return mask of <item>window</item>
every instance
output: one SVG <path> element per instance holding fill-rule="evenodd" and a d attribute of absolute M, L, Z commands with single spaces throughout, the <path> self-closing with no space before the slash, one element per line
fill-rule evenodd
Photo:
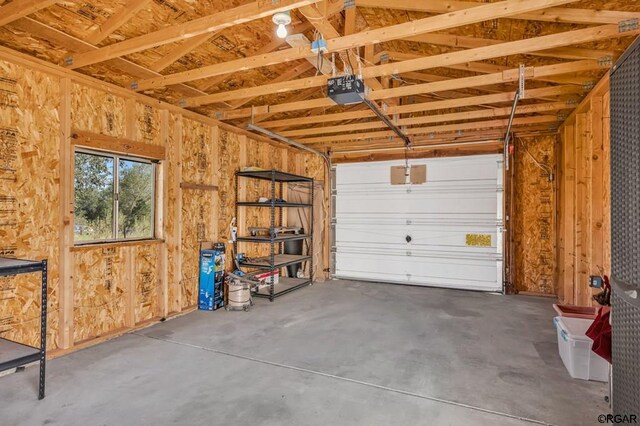
<path fill-rule="evenodd" d="M 75 223 L 74 234 L 76 243 L 98 242 L 143 239 L 154 238 L 154 208 L 155 168 L 153 163 L 145 160 L 103 153 L 84 151 L 75 151 Z"/>

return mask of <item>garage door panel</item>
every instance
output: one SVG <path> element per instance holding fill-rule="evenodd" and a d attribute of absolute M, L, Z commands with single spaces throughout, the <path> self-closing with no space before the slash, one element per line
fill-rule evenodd
<path fill-rule="evenodd" d="M 499 291 L 502 286 L 502 187 L 501 157 L 493 155 L 450 159 L 432 159 L 413 162 L 427 165 L 427 183 L 420 185 L 391 185 L 389 181 L 389 167 L 405 164 L 401 161 L 376 163 L 338 165 L 336 175 L 335 271 L 337 277 L 491 291 Z"/>
<path fill-rule="evenodd" d="M 481 180 L 496 181 L 495 170 L 486 169 L 487 160 L 479 157 L 491 157 L 489 156 L 477 156 L 477 157 L 429 159 L 424 161 L 420 160 L 413 161 L 414 163 L 427 164 L 428 168 L 427 173 L 427 180 L 430 182 L 452 182 L 469 181 L 473 183 Z M 336 179 L 337 184 L 342 186 L 367 184 L 371 185 L 380 184 L 385 185 L 389 183 L 390 171 L 390 166 L 403 166 L 405 161 L 391 161 L 387 162 L 377 162 L 380 165 L 384 164 L 384 167 L 376 168 L 369 167 L 374 163 L 364 163 L 348 164 L 349 168 L 355 172 L 347 175 L 337 176 Z M 500 161 L 500 157 L 492 156 L 496 161 Z"/>
<path fill-rule="evenodd" d="M 402 225 L 369 226 L 361 224 L 346 225 L 338 224 L 336 228 L 336 244 L 343 248 L 349 248 L 364 249 L 370 247 L 386 247 L 399 246 L 407 249 L 418 250 L 429 250 L 433 251 L 444 250 L 467 252 L 471 250 L 467 244 L 467 234 L 484 235 L 490 237 L 491 247 L 474 247 L 473 252 L 480 252 L 495 253 L 497 249 L 497 237 L 496 226 L 495 222 L 486 226 L 452 225 L 414 225 L 410 226 Z M 411 242 L 407 245 L 406 236 L 411 236 Z"/>
<path fill-rule="evenodd" d="M 387 253 L 366 253 L 366 257 L 363 261 L 361 253 L 346 253 L 341 254 L 337 262 L 337 267 L 351 278 L 362 279 L 370 279 L 372 272 L 377 276 L 376 281 L 472 289 L 476 290 L 499 291 L 502 287 L 496 283 L 496 265 L 495 258 L 463 258 L 451 256 L 447 257 L 441 254 L 437 257 L 412 256 L 407 258 L 405 254 L 391 252 Z"/>

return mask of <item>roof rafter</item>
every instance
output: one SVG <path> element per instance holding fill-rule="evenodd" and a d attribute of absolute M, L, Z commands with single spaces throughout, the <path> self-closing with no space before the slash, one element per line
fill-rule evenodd
<path fill-rule="evenodd" d="M 374 66 L 363 69 L 362 74 L 364 78 L 374 77 L 442 67 L 522 53 L 529 51 L 541 50 L 551 47 L 558 47 L 624 36 L 640 34 L 640 29 L 621 33 L 617 25 L 604 25 L 600 26 L 564 32 L 529 39 L 506 42 L 493 46 L 488 46 L 407 60 L 393 63 Z M 309 79 L 292 81 L 287 84 L 269 84 L 252 89 L 262 94 L 277 93 L 311 87 L 318 87 L 326 84 L 328 79 L 325 75 Z M 246 97 L 241 88 L 239 90 L 196 97 L 187 100 L 188 106 L 198 106 L 206 104 Z M 372 95 L 390 90 L 390 89 L 373 91 Z"/>
<path fill-rule="evenodd" d="M 499 17 L 508 17 L 524 11 L 529 11 L 543 9 L 550 6 L 570 3 L 577 0 L 506 0 L 497 3 L 481 4 L 474 8 L 472 14 L 467 11 L 461 11 L 448 14 L 446 19 L 436 16 L 367 31 L 327 40 L 327 46 L 328 52 L 336 52 L 380 42 L 404 38 L 410 36 L 443 30 L 485 21 Z M 301 59 L 315 55 L 311 52 L 310 45 L 303 48 L 293 48 L 258 56 L 254 56 L 199 68 L 158 78 L 144 80 L 137 83 L 138 90 L 145 90 L 169 84 L 181 83 L 229 73 Z M 367 74 L 365 78 L 376 77 Z M 375 67 L 371 67 L 362 71 L 368 70 Z"/>
<path fill-rule="evenodd" d="M 275 6 L 270 2 L 258 1 L 243 5 L 187 22 L 160 29 L 154 32 L 113 44 L 99 49 L 95 51 L 77 55 L 72 55 L 69 59 L 69 68 L 74 69 L 167 44 L 227 28 L 271 15 L 277 12 L 284 11 L 315 3 L 321 0 L 280 0 Z"/>
<path fill-rule="evenodd" d="M 513 111 L 511 107 L 495 108 L 445 114 L 439 114 L 399 119 L 395 124 L 399 126 L 410 126 L 468 120 L 494 118 L 503 116 L 507 116 Z M 385 128 L 387 124 L 377 121 L 358 123 L 344 125 L 328 126 L 320 126 L 280 132 L 281 135 L 287 137 L 296 137 L 336 133 L 341 133 L 374 129 Z M 566 102 L 552 102 L 546 103 L 519 106 L 516 110 L 517 115 L 557 111 L 576 107 Z"/>
<path fill-rule="evenodd" d="M 15 0 L 10 3 L 0 7 L 0 26 L 3 26 L 50 6 L 58 2 L 60 0 Z"/>
<path fill-rule="evenodd" d="M 447 66 L 444 68 L 487 74 L 499 72 L 503 72 L 511 68 L 507 66 L 481 62 L 465 62 L 467 63 L 456 64 Z M 554 83 L 583 85 L 588 84 L 592 79 L 588 77 L 552 77 L 539 80 Z M 410 53 L 396 52 L 390 52 L 386 51 L 381 54 L 386 53 L 391 60 L 396 61 L 400 61 L 421 58 L 424 56 Z"/>
<path fill-rule="evenodd" d="M 425 135 L 443 132 L 483 129 L 497 127 L 503 127 L 507 125 L 509 121 L 508 119 L 499 119 L 497 120 L 461 123 L 436 126 L 420 127 L 409 128 L 403 132 L 407 135 Z M 340 135 L 336 135 L 297 139 L 301 143 L 308 144 L 361 140 L 379 138 L 392 137 L 396 134 L 391 131 L 380 131 L 376 132 L 360 133 Z M 513 124 L 518 125 L 552 123 L 559 121 L 557 115 L 543 115 L 539 116 L 513 118 Z"/>
<path fill-rule="evenodd" d="M 370 98 L 374 96 L 382 98 L 386 96 L 408 96 L 421 93 L 429 93 L 447 90 L 468 88 L 499 83 L 514 82 L 519 80 L 519 69 L 514 69 L 507 72 L 455 79 L 445 81 L 407 86 L 383 90 L 371 93 Z M 216 114 L 217 119 L 226 120 L 244 118 L 254 115 L 285 112 L 320 107 L 329 107 L 337 105 L 329 98 L 322 98 L 305 101 L 276 105 L 267 105 Z M 582 70 L 583 71 L 604 68 L 602 64 L 592 60 L 577 61 L 556 65 L 551 65 L 535 67 L 529 67 L 525 70 L 528 78 L 545 77 L 553 75 L 559 75 Z M 410 104 L 402 107 L 411 107 Z"/>
<path fill-rule="evenodd" d="M 552 22 L 559 22 L 583 24 L 616 24 L 622 20 L 635 19 L 640 19 L 640 13 L 634 12 L 600 10 L 588 9 L 556 8 L 549 8 L 542 11 L 534 11 L 513 16 L 514 19 L 533 20 Z M 426 1 L 404 0 L 355 0 L 357 5 L 361 7 L 366 7 L 392 9 L 421 12 L 436 13 L 447 13 L 469 9 L 475 7 L 478 3 L 470 1 L 446 0 L 432 0 Z"/>
<path fill-rule="evenodd" d="M 413 42 L 439 45 L 460 48 L 474 48 L 499 44 L 503 42 L 502 40 L 479 38 L 449 34 L 433 33 L 428 34 L 424 34 L 406 38 L 402 40 Z M 563 59 L 598 59 L 616 56 L 617 52 L 608 50 L 601 50 L 567 47 L 550 49 L 527 53 L 532 56 L 553 57 Z"/>
<path fill-rule="evenodd" d="M 388 113 L 392 115 L 419 112 L 433 111 L 445 109 L 475 106 L 508 102 L 512 101 L 514 96 L 513 92 L 506 92 L 497 94 L 467 97 L 458 98 L 441 101 L 434 101 L 389 108 Z M 371 110 L 361 110 L 363 111 L 344 112 L 312 117 L 301 117 L 263 122 L 261 126 L 269 129 L 339 121 L 358 119 L 372 118 L 376 116 Z M 555 86 L 553 87 L 527 90 L 526 95 L 528 99 L 541 99 L 556 96 L 576 94 L 582 93 L 582 89 L 574 86 Z"/>
<path fill-rule="evenodd" d="M 13 27 L 42 38 L 46 40 L 56 42 L 70 51 L 84 52 L 98 49 L 92 45 L 56 29 L 27 17 L 11 23 Z M 116 58 L 104 63 L 137 78 L 148 78 L 159 74 L 132 62 L 122 58 Z M 203 92 L 184 84 L 180 84 L 171 87 L 185 96 L 196 96 L 205 94 Z"/>
<path fill-rule="evenodd" d="M 116 12 L 102 24 L 97 26 L 91 34 L 85 38 L 85 41 L 91 44 L 96 45 L 105 39 L 125 23 L 130 20 L 133 16 L 147 5 L 152 0 L 129 0 L 120 10 Z"/>

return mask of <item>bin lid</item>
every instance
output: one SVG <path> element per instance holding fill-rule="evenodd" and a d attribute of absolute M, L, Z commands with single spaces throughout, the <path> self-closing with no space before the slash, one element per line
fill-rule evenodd
<path fill-rule="evenodd" d="M 591 341 L 591 339 L 585 335 L 586 332 L 593 322 L 594 320 L 590 319 L 586 319 L 569 317 L 561 317 L 557 316 L 554 321 L 558 326 L 562 328 L 569 337 L 574 340 Z"/>

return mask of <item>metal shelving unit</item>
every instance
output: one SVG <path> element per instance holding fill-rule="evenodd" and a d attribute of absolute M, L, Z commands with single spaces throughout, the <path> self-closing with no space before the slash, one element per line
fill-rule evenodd
<path fill-rule="evenodd" d="M 42 277 L 41 294 L 40 333 L 40 347 L 35 347 L 22 344 L 0 337 L 0 372 L 24 366 L 30 363 L 40 361 L 38 398 L 43 399 L 45 395 L 46 339 L 47 301 L 47 260 L 37 261 L 4 258 L 0 257 L 0 276 L 10 276 L 29 273 L 40 272 Z"/>
<path fill-rule="evenodd" d="M 238 218 L 238 209 L 253 207 L 270 209 L 269 235 L 238 236 L 234 244 L 234 254 L 238 253 L 238 243 L 246 243 L 269 244 L 270 248 L 269 256 L 247 260 L 240 263 L 240 267 L 261 270 L 267 270 L 272 273 L 287 266 L 306 262 L 310 263 L 310 278 L 280 277 L 279 283 L 275 284 L 273 274 L 270 278 L 269 288 L 258 289 L 253 296 L 268 298 L 271 302 L 277 297 L 303 287 L 313 284 L 313 215 L 314 179 L 289 173 L 273 170 L 265 171 L 244 171 L 236 172 L 236 197 L 235 214 Z M 277 234 L 277 229 L 283 226 L 283 218 L 282 211 L 286 208 L 311 208 L 310 219 L 310 232 L 305 234 Z M 242 200 L 238 200 L 239 178 L 245 178 L 271 181 L 270 201 L 261 203 Z M 310 185 L 310 198 L 309 203 L 295 203 L 274 201 L 283 197 L 283 183 L 306 183 Z M 297 241 L 300 240 L 309 240 L 309 253 L 304 255 L 283 254 L 283 243 L 289 241 Z"/>

